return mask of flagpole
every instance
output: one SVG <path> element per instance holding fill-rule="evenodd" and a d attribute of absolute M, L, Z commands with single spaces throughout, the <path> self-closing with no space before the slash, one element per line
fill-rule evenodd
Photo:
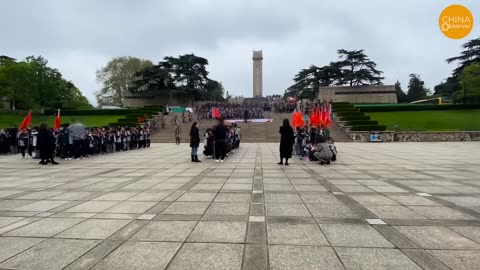
<path fill-rule="evenodd" d="M 30 152 L 30 140 L 31 132 L 29 133 L 27 128 L 27 135 L 28 133 L 27 140 L 27 154 L 28 154 L 27 157 L 27 159 L 29 155 L 30 156 L 28 153 Z M 31 158 L 33 158 L 32 155 Z M 33 156 L 33 151 L 32 154 Z M 31 110 L 30 111 L 31 113 Z"/>

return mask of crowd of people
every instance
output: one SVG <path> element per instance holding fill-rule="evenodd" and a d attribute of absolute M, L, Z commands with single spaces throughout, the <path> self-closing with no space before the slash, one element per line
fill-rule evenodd
<path fill-rule="evenodd" d="M 240 130 L 236 123 L 229 125 L 225 125 L 223 119 L 219 119 L 218 124 L 211 128 L 208 127 L 204 135 L 204 149 L 203 154 L 208 159 L 214 159 L 218 162 L 224 162 L 225 158 L 233 154 L 240 146 L 241 135 Z M 193 123 L 190 133 L 190 147 L 192 147 L 192 162 L 198 162 L 198 158 L 197 153 L 200 141 L 200 138 L 198 134 L 198 123 Z"/>
<path fill-rule="evenodd" d="M 291 159 L 293 155 L 297 155 L 300 160 L 311 161 L 319 161 L 321 165 L 329 164 L 337 159 L 337 150 L 334 141 L 330 136 L 329 130 L 323 125 L 319 128 L 312 127 L 304 128 L 299 127 L 294 131 L 289 122 L 288 119 L 285 119 L 282 126 L 279 131 L 281 135 L 280 148 L 280 160 L 279 165 L 289 165 L 288 159 Z M 285 164 L 283 161 L 285 158 Z"/>
<path fill-rule="evenodd" d="M 197 116 L 200 119 L 209 119 L 214 118 L 213 115 L 212 108 L 218 108 L 221 113 L 223 119 L 233 119 L 256 118 L 264 118 L 264 112 L 266 108 L 260 104 L 254 104 L 248 105 L 236 103 L 220 102 L 210 102 L 202 105 L 196 108 Z"/>
<path fill-rule="evenodd" d="M 0 131 L 0 154 L 14 154 L 21 153 L 23 158 L 28 156 L 33 158 L 40 159 L 40 164 L 44 165 L 49 163 L 56 164 L 54 158 L 59 157 L 64 160 L 81 159 L 95 155 L 145 148 L 150 147 L 151 131 L 149 127 L 118 127 L 86 128 L 82 123 L 76 123 L 72 125 L 65 124 L 57 130 L 50 129 L 46 124 L 26 130 L 10 129 Z"/>

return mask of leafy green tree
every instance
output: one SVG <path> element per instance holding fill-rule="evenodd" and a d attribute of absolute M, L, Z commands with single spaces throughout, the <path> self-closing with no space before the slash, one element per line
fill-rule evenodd
<path fill-rule="evenodd" d="M 203 99 L 205 100 L 224 101 L 224 89 L 223 84 L 214 80 L 208 79 L 206 87 L 206 97 Z"/>
<path fill-rule="evenodd" d="M 169 93 L 171 97 L 180 98 L 191 97 L 195 100 L 208 100 L 212 98 L 223 98 L 223 94 L 224 90 L 222 84 L 209 78 L 207 69 L 208 61 L 207 59 L 190 54 L 175 57 L 167 56 L 158 64 L 144 69 L 136 73 L 130 91 L 136 93 L 144 94 L 153 91 L 165 91 Z"/>
<path fill-rule="evenodd" d="M 350 51 L 342 49 L 337 51 L 341 60 L 338 62 L 342 71 L 343 77 L 342 84 L 346 84 L 350 86 L 371 85 L 380 85 L 384 78 L 380 75 L 384 73 L 381 71 L 376 69 L 376 63 L 370 60 L 363 50 L 354 50 Z"/>
<path fill-rule="evenodd" d="M 58 108 L 64 108 L 67 104 L 65 100 L 69 100 L 70 108 L 86 107 L 90 106 L 87 99 L 81 93 L 71 82 L 67 82 L 59 71 L 48 66 L 48 61 L 44 58 L 40 56 L 36 57 L 32 56 L 27 57 L 24 61 L 17 62 L 12 57 L 0 56 L 0 95 L 10 101 L 12 108 L 31 109 Z"/>
<path fill-rule="evenodd" d="M 406 93 L 402 90 L 401 85 L 399 81 L 398 80 L 395 84 L 395 88 L 397 99 L 398 102 L 401 103 L 409 102 L 410 101 Z"/>
<path fill-rule="evenodd" d="M 295 96 L 299 98 L 304 98 L 313 99 L 318 96 L 319 87 L 325 87 L 337 85 L 341 84 L 342 80 L 342 73 L 340 67 L 338 63 L 332 62 L 330 65 L 319 67 L 312 65 L 307 69 L 303 69 L 295 76 L 294 80 L 294 84 L 286 90 L 285 95 L 288 96 Z"/>
<path fill-rule="evenodd" d="M 463 70 L 467 67 L 474 63 L 480 63 L 480 37 L 469 41 L 461 46 L 464 49 L 459 56 L 449 58 L 446 60 L 449 64 L 454 62 L 458 62 L 458 66 L 453 72 L 453 77 L 457 77 L 462 74 Z"/>
<path fill-rule="evenodd" d="M 410 78 L 408 86 L 408 91 L 407 96 L 410 101 L 415 101 L 422 98 L 426 97 L 429 91 L 426 87 L 425 89 L 425 84 L 423 80 L 421 80 L 420 75 L 416 74 L 409 74 Z"/>
<path fill-rule="evenodd" d="M 451 76 L 438 85 L 434 87 L 434 94 L 441 96 L 452 97 L 455 102 L 463 102 L 463 88 L 460 81 L 460 76 L 463 72 L 465 68 L 475 63 L 480 63 L 480 37 L 469 41 L 462 45 L 463 50 L 459 56 L 449 58 L 445 61 L 450 64 L 451 63 L 457 62 L 458 64 L 457 68 L 454 69 Z"/>
<path fill-rule="evenodd" d="M 473 63 L 466 67 L 465 68 L 460 76 L 460 83 L 463 89 L 456 92 L 454 96 L 457 101 L 461 100 L 465 103 L 480 103 L 480 63 Z"/>
<path fill-rule="evenodd" d="M 151 61 L 132 57 L 117 57 L 109 61 L 106 66 L 97 71 L 97 81 L 102 84 L 102 88 L 96 95 L 98 104 L 102 105 L 124 106 L 124 97 L 128 90 L 132 88 L 136 73 L 141 71 L 144 69 L 153 65 Z"/>

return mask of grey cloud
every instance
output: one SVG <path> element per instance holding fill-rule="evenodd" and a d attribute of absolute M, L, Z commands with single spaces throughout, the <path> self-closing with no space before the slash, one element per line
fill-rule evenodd
<path fill-rule="evenodd" d="M 454 66 L 446 64 L 444 60 L 459 53 L 461 44 L 470 38 L 479 37 L 480 30 L 476 26 L 467 39 L 458 41 L 448 39 L 438 30 L 438 17 L 442 9 L 457 2 L 432 0 L 418 1 L 349 0 L 335 1 L 301 0 L 297 1 L 279 0 L 181 0 L 141 0 L 137 1 L 119 0 L 46 0 L 42 1 L 26 0 L 0 1 L 0 10 L 8 10 L 2 13 L 0 35 L 0 53 L 20 58 L 34 54 L 42 54 L 69 79 L 73 81 L 93 101 L 95 92 L 100 86 L 95 83 L 95 72 L 112 57 L 128 55 L 146 58 L 156 62 L 165 56 L 192 53 L 208 58 L 210 62 L 211 77 L 222 82 L 227 90 L 234 95 L 251 95 L 252 84 L 251 55 L 253 49 L 264 49 L 264 88 L 267 93 L 280 93 L 292 83 L 292 78 L 299 70 L 312 64 L 324 65 L 337 59 L 336 50 L 340 48 L 351 49 L 364 49 L 385 73 L 386 83 L 393 83 L 398 79 L 406 89 L 409 73 L 419 73 L 431 88 L 449 75 Z M 467 5 L 475 16 L 480 14 L 480 2 L 460 0 L 459 4 Z"/>

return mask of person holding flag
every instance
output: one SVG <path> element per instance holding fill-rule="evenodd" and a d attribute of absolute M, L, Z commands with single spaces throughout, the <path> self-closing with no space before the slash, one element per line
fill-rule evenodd
<path fill-rule="evenodd" d="M 56 131 L 60 128 L 61 124 L 60 111 L 60 109 L 58 109 L 57 114 L 54 125 L 54 131 Z"/>

